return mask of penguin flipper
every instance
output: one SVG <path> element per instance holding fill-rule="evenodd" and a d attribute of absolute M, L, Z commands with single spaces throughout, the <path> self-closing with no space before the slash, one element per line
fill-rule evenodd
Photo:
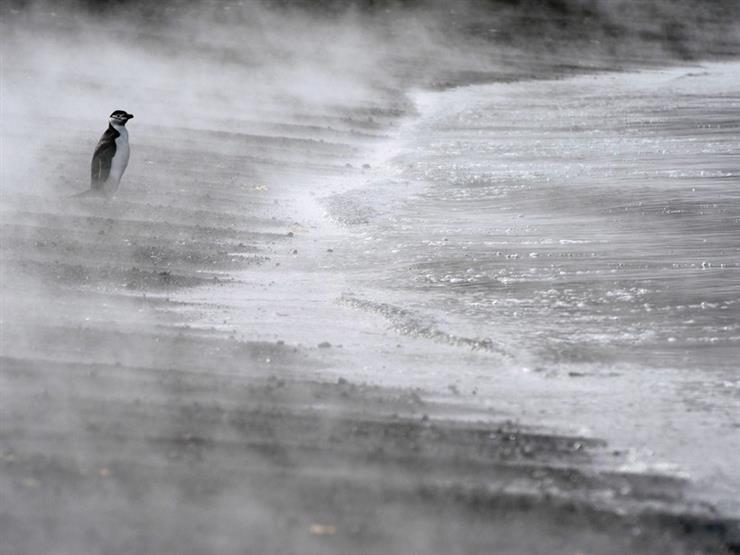
<path fill-rule="evenodd" d="M 111 139 L 104 134 L 96 147 L 91 164 L 91 189 L 95 191 L 102 191 L 104 185 L 110 174 L 112 162 L 114 156 L 116 152 L 116 148 L 115 139 Z"/>

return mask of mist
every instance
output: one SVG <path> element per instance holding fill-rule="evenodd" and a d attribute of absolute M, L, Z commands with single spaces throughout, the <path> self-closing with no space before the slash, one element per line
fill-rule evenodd
<path fill-rule="evenodd" d="M 2 213 L 0 357 L 0 553 L 537 553 L 700 553 L 738 548 L 736 472 L 686 454 L 686 443 L 701 444 L 709 459 L 729 458 L 739 442 L 731 429 L 724 442 L 705 440 L 707 423 L 734 403 L 733 340 L 724 338 L 736 314 L 731 276 L 697 272 L 733 268 L 735 205 L 723 185 L 737 176 L 730 166 L 735 61 L 740 47 L 740 9 L 736 2 L 604 0 L 338 0 L 53 2 L 16 0 L 0 4 L 0 209 Z M 130 111 L 130 161 L 114 198 L 73 198 L 90 187 L 90 158 L 113 109 Z M 684 212 L 708 220 L 634 225 L 622 244 L 607 211 L 653 204 L 671 215 L 679 197 Z M 663 268 L 632 271 L 637 242 L 646 261 L 663 260 L 668 247 L 647 245 L 651 236 L 665 237 L 682 275 L 671 305 L 662 306 Z M 614 332 L 598 318 L 615 297 L 635 313 L 651 304 L 665 320 L 633 317 L 627 334 Z M 663 164 L 682 174 L 674 181 L 633 183 L 636 175 L 662 175 Z M 687 395 L 693 366 L 701 369 L 706 397 Z M 643 372 L 653 377 L 659 400 L 645 398 Z M 607 290 L 600 273 L 627 267 Z M 690 238 L 697 228 L 710 239 L 699 252 Z M 661 418 L 682 428 L 660 440 Z M 678 323 L 688 321 L 705 331 L 684 337 Z M 635 405 L 659 407 L 644 425 Z M 673 351 L 649 341 L 671 334 Z M 589 271 L 585 259 L 615 264 Z M 613 410 L 612 424 L 596 401 Z"/>

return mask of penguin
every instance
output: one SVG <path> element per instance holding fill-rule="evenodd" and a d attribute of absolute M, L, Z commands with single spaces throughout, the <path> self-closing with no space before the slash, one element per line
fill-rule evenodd
<path fill-rule="evenodd" d="M 130 152 L 128 140 L 128 132 L 125 126 L 128 120 L 132 119 L 134 115 L 122 110 L 116 110 L 109 116 L 109 124 L 96 146 L 91 163 L 91 189 L 75 196 L 102 196 L 109 197 L 115 194 L 118 189 L 120 181 L 128 163 Z"/>

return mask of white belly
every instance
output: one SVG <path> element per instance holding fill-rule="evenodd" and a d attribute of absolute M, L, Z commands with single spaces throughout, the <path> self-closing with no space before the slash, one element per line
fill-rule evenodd
<path fill-rule="evenodd" d="M 128 134 L 125 128 L 119 128 L 120 136 L 115 139 L 116 143 L 116 152 L 112 160 L 110 173 L 105 187 L 111 192 L 115 192 L 128 163 L 130 152 L 128 138 Z"/>

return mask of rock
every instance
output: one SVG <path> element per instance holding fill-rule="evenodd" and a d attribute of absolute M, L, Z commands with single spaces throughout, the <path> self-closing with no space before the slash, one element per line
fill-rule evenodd
<path fill-rule="evenodd" d="M 337 531 L 336 527 L 332 525 L 318 524 L 315 523 L 310 526 L 309 530 L 312 535 L 320 536 L 331 535 L 335 535 Z"/>

